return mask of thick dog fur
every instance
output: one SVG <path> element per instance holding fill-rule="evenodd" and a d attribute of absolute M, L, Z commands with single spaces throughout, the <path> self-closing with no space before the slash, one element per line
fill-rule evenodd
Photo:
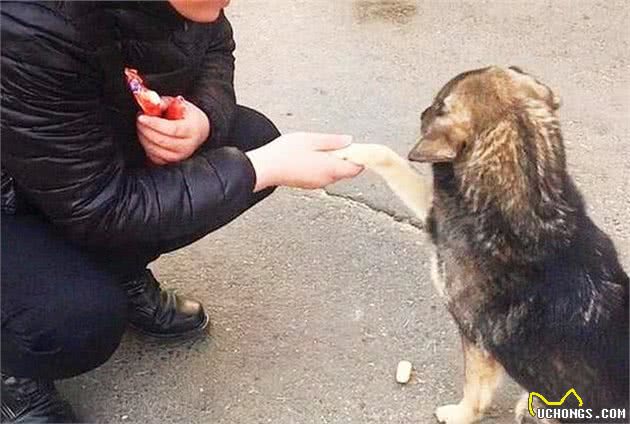
<path fill-rule="evenodd" d="M 436 409 L 437 420 L 450 424 L 468 424 L 480 419 L 488 405 L 504 371 L 526 390 L 540 393 L 550 400 L 559 400 L 572 387 L 596 416 L 601 408 L 628 408 L 629 278 L 620 265 L 612 242 L 587 216 L 581 196 L 566 171 L 564 147 L 556 111 L 560 102 L 549 88 L 519 69 L 490 67 L 460 74 L 441 88 L 432 105 L 422 113 L 422 138 L 409 154 L 409 160 L 433 163 L 433 185 L 416 174 L 402 158 L 382 145 L 354 145 L 336 154 L 375 170 L 421 219 L 426 218 L 426 228 L 436 248 L 432 276 L 462 334 L 465 360 L 465 384 L 462 402 Z M 526 402 L 520 401 L 516 413 L 518 422 L 527 416 Z M 577 407 L 569 400 L 564 406 Z"/>

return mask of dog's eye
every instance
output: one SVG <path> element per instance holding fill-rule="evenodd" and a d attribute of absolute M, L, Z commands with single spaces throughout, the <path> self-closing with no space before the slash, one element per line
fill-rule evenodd
<path fill-rule="evenodd" d="M 447 111 L 446 112 L 446 108 L 443 102 L 439 102 L 441 103 L 437 103 L 434 107 L 434 114 L 436 117 L 440 117 L 446 115 Z"/>
<path fill-rule="evenodd" d="M 427 117 L 429 113 L 431 113 L 433 117 L 439 117 L 443 116 L 447 114 L 447 111 L 445 106 L 443 102 L 437 102 L 439 103 L 435 103 L 423 111 L 421 115 L 421 121 L 424 121 Z"/>

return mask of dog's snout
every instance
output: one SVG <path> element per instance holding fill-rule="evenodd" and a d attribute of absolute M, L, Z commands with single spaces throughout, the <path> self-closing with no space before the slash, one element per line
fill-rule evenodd
<path fill-rule="evenodd" d="M 418 160 L 417 153 L 418 147 L 422 140 L 422 134 L 416 141 L 414 145 L 407 155 L 407 159 L 410 161 L 416 161 Z"/>

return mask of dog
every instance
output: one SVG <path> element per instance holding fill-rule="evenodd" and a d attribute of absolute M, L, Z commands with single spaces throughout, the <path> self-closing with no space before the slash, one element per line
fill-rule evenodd
<path fill-rule="evenodd" d="M 419 176 L 408 162 L 384 145 L 353 144 L 333 154 L 378 172 L 401 200 L 422 220 L 435 249 L 432 265 L 432 278 L 461 334 L 465 366 L 464 396 L 460 403 L 438 407 L 434 413 L 439 422 L 450 424 L 470 424 L 482 418 L 505 372 L 526 391 L 515 408 L 517 423 L 530 418 L 528 394 L 533 391 L 552 401 L 560 400 L 571 389 L 581 397 L 585 416 L 554 416 L 562 422 L 595 422 L 603 408 L 628 408 L 629 278 L 620 265 L 613 242 L 588 218 L 582 198 L 566 170 L 565 153 L 557 112 L 561 102 L 549 87 L 518 68 L 489 67 L 463 73 L 448 81 L 421 116 L 421 138 L 408 155 L 409 161 L 432 164 L 432 179 Z M 570 398 L 563 407 L 578 407 L 578 403 Z"/>

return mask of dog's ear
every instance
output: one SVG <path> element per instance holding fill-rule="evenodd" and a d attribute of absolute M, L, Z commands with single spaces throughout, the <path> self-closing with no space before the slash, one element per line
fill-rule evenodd
<path fill-rule="evenodd" d="M 457 156 L 457 150 L 451 143 L 450 144 L 445 136 L 434 138 L 423 138 L 412 148 L 408 155 L 409 161 L 435 163 L 451 162 L 455 160 Z"/>

